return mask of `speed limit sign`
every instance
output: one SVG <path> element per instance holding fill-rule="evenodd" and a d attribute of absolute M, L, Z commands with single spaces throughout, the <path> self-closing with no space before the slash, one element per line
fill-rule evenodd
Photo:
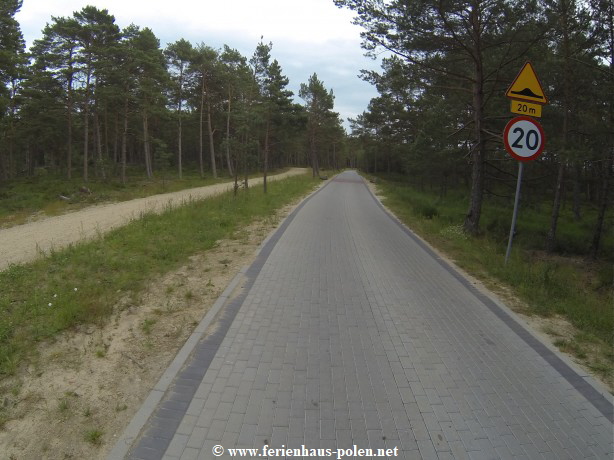
<path fill-rule="evenodd" d="M 545 145 L 545 136 L 542 126 L 535 120 L 526 116 L 520 116 L 509 121 L 504 130 L 503 138 L 506 149 L 511 156 L 522 162 L 526 162 L 536 159 L 542 152 Z"/>

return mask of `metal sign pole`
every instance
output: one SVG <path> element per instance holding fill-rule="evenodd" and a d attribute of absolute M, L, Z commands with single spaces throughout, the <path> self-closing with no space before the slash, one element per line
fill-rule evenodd
<path fill-rule="evenodd" d="M 520 193 L 521 184 L 523 168 L 523 162 L 518 161 L 519 165 L 517 183 L 513 214 L 512 219 L 509 236 L 507 249 L 505 257 L 505 264 L 507 264 L 511 252 L 513 237 L 515 231 L 517 216 Z"/>

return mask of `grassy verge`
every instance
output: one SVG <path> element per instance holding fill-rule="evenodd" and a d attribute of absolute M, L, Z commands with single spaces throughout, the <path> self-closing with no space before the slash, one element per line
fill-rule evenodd
<path fill-rule="evenodd" d="M 575 250 L 583 246 L 588 238 L 582 239 L 578 223 L 562 217 L 560 225 L 560 241 L 563 249 L 568 248 L 567 256 L 547 254 L 539 248 L 544 240 L 548 216 L 537 206 L 521 209 L 518 224 L 518 235 L 514 241 L 514 249 L 509 264 L 503 265 L 512 209 L 492 201 L 483 207 L 482 224 L 485 233 L 473 239 L 463 232 L 462 224 L 467 204 L 463 196 L 451 194 L 445 198 L 416 190 L 405 184 L 388 180 L 382 180 L 378 182 L 378 190 L 384 197 L 383 201 L 400 219 L 430 243 L 447 254 L 461 267 L 500 293 L 507 292 L 520 299 L 525 306 L 522 313 L 547 317 L 559 315 L 568 320 L 576 329 L 572 337 L 560 336 L 554 343 L 562 350 L 572 354 L 595 372 L 612 388 L 614 364 L 614 313 L 613 266 L 610 260 L 591 261 L 573 255 Z M 611 231 L 604 235 L 605 254 L 612 249 L 614 244 Z M 557 330 L 546 331 L 556 337 Z"/>
<path fill-rule="evenodd" d="M 175 171 L 159 173 L 155 178 L 149 179 L 133 170 L 124 185 L 116 178 L 104 180 L 93 178 L 86 184 L 79 178 L 68 180 L 63 177 L 47 174 L 13 180 L 0 185 L 0 226 L 23 224 L 32 213 L 41 213 L 45 215 L 55 215 L 98 203 L 117 202 L 196 187 L 200 187 L 233 180 L 229 177 L 220 177 L 216 179 L 209 176 L 203 179 L 197 171 L 186 170 L 182 179 L 177 179 Z M 269 172 L 271 176 L 284 171 Z M 253 174 L 249 177 L 259 177 L 263 174 Z"/>
<path fill-rule="evenodd" d="M 57 334 L 83 324 L 104 322 L 108 319 L 119 299 L 137 295 L 148 281 L 183 264 L 190 255 L 212 248 L 218 240 L 229 237 L 241 227 L 256 219 L 273 215 L 276 210 L 308 192 L 319 182 L 306 175 L 269 183 L 269 194 L 263 195 L 261 186 L 241 193 L 233 198 L 232 193 L 170 209 L 161 215 L 149 214 L 92 242 L 75 245 L 28 264 L 13 266 L 0 274 L 0 377 L 13 374 L 28 360 L 40 342 L 50 340 Z"/>

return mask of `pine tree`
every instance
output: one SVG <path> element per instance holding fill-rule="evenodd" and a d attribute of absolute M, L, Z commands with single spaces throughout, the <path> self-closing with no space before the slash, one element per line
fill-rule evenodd
<path fill-rule="evenodd" d="M 163 52 L 160 48 L 160 42 L 150 28 L 144 28 L 136 33 L 133 39 L 133 56 L 136 81 L 135 99 L 141 113 L 143 149 L 147 178 L 153 177 L 153 160 L 152 143 L 150 127 L 150 120 L 151 116 L 164 110 L 166 102 L 164 94 L 169 82 L 169 77 Z"/>
<path fill-rule="evenodd" d="M 194 50 L 191 44 L 184 39 L 181 39 L 168 45 L 165 51 L 168 66 L 172 76 L 172 81 L 171 98 L 175 106 L 178 127 L 177 144 L 178 173 L 180 180 L 182 177 L 182 137 L 183 107 L 185 99 L 185 94 L 186 80 L 188 76 L 188 66 L 193 58 Z"/>
<path fill-rule="evenodd" d="M 26 58 L 25 53 L 25 43 L 18 23 L 14 18 L 22 5 L 22 0 L 0 0 L 0 179 L 7 179 L 13 174 L 14 146 L 16 134 L 15 130 L 17 119 L 18 88 L 25 75 Z"/>
<path fill-rule="evenodd" d="M 332 111 L 334 107 L 334 96 L 332 90 L 327 91 L 322 81 L 319 80 L 315 72 L 309 79 L 307 84 L 302 83 L 300 87 L 299 96 L 306 102 L 306 109 L 308 116 L 307 131 L 309 148 L 313 177 L 319 177 L 321 141 L 324 130 L 327 124 L 331 123 L 333 119 L 337 119 L 337 114 Z"/>
<path fill-rule="evenodd" d="M 338 6 L 350 8 L 357 13 L 356 23 L 363 27 L 363 45 L 370 53 L 382 48 L 393 53 L 415 68 L 414 73 L 421 73 L 426 85 L 439 75 L 445 77 L 446 83 L 440 86 L 440 91 L 459 92 L 465 95 L 466 104 L 471 107 L 471 120 L 467 124 L 472 126 L 471 153 L 472 171 L 470 201 L 464 224 L 465 229 L 472 234 L 478 233 L 483 199 L 487 142 L 495 137 L 488 133 L 486 106 L 490 97 L 497 87 L 502 68 L 512 63 L 531 46 L 534 35 L 523 37 L 522 30 L 534 23 L 536 11 L 534 2 L 526 0 L 512 4 L 498 0 L 469 0 L 454 2 L 445 2 L 429 0 L 406 1 L 394 0 L 388 2 L 367 0 L 334 0 Z"/>
<path fill-rule="evenodd" d="M 267 176 L 271 154 L 271 145 L 276 134 L 280 129 L 285 117 L 289 114 L 292 103 L 292 92 L 286 89 L 289 82 L 288 78 L 283 75 L 281 67 L 277 59 L 270 63 L 270 52 L 272 48 L 272 43 L 266 44 L 260 42 L 250 62 L 253 68 L 254 76 L 259 92 L 258 116 L 263 136 L 263 184 L 264 192 L 267 193 Z"/>

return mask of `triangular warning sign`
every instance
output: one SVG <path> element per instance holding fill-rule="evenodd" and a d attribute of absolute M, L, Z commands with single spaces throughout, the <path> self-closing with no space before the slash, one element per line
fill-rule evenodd
<path fill-rule="evenodd" d="M 509 98 L 540 104 L 548 104 L 548 100 L 544 93 L 538 78 L 530 62 L 527 61 L 505 94 Z"/>

